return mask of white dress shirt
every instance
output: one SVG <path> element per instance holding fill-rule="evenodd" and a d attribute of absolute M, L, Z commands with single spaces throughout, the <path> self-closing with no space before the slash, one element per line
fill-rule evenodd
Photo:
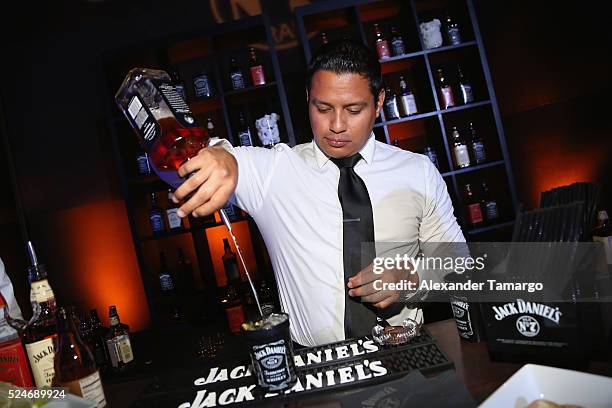
<path fill-rule="evenodd" d="M 21 311 L 15 297 L 12 283 L 10 279 L 5 270 L 5 266 L 0 258 L 0 291 L 5 299 L 11 317 L 18 319 L 23 319 Z M 2 315 L 0 318 L 4 318 Z"/>
<path fill-rule="evenodd" d="M 319 148 L 314 141 L 292 147 L 282 143 L 271 149 L 252 147 L 229 148 L 227 143 L 222 143 L 236 158 L 238 165 L 238 182 L 233 201 L 252 216 L 256 222 L 267 247 L 276 277 L 282 309 L 290 315 L 290 327 L 293 340 L 305 346 L 311 346 L 343 340 L 345 296 L 343 258 L 343 217 L 338 195 L 339 170 Z M 452 204 L 442 177 L 427 157 L 376 141 L 373 132 L 360 152 L 363 157 L 355 167 L 355 171 L 365 182 L 371 199 L 376 242 L 453 242 L 465 240 L 453 214 Z M 391 324 L 399 324 L 406 317 L 423 319 L 419 310 L 404 308 L 403 312 L 389 320 Z"/>

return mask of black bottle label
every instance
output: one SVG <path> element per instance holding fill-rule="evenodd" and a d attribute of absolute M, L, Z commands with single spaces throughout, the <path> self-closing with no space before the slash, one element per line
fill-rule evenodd
<path fill-rule="evenodd" d="M 460 31 L 458 27 L 449 27 L 447 31 L 447 35 L 448 39 L 450 45 L 458 45 L 462 42 L 461 41 Z"/>
<path fill-rule="evenodd" d="M 245 88 L 244 80 L 243 76 L 241 72 L 235 72 L 230 75 L 230 78 L 233 90 L 239 89 L 241 89 Z"/>
<path fill-rule="evenodd" d="M 459 297 L 451 296 L 451 305 L 453 313 L 456 323 L 458 331 L 460 336 L 467 339 L 471 339 L 474 334 L 472 323 L 470 316 L 470 312 L 469 303 L 463 298 Z"/>
<path fill-rule="evenodd" d="M 487 219 L 490 220 L 494 220 L 499 218 L 499 213 L 496 201 L 487 201 L 484 206 L 485 208 L 485 214 Z"/>
<path fill-rule="evenodd" d="M 159 92 L 171 113 L 182 126 L 186 128 L 190 128 L 197 127 L 194 117 L 185 101 L 177 91 L 174 86 L 170 84 L 163 83 L 158 86 Z"/>
<path fill-rule="evenodd" d="M 391 46 L 392 44 L 392 51 L 394 56 L 405 54 L 405 47 L 403 39 L 401 37 L 397 37 L 392 40 Z"/>
<path fill-rule="evenodd" d="M 208 75 L 204 74 L 195 77 L 193 82 L 194 84 L 195 96 L 198 98 L 206 98 L 212 96 L 212 94 L 209 80 Z"/>
<path fill-rule="evenodd" d="M 385 105 L 387 113 L 387 119 L 389 120 L 398 119 L 399 117 L 399 111 L 398 107 L 397 100 L 394 96 L 393 98 L 390 98 L 385 101 Z"/>
<path fill-rule="evenodd" d="M 475 160 L 477 164 L 483 163 L 486 159 L 486 154 L 483 143 L 482 141 L 474 141 L 472 144 L 472 148 Z"/>

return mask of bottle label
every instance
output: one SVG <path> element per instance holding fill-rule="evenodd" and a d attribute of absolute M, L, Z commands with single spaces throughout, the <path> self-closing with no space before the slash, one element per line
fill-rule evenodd
<path fill-rule="evenodd" d="M 161 213 L 155 213 L 150 215 L 150 220 L 153 232 L 154 233 L 162 232 L 164 229 L 164 227 Z"/>
<path fill-rule="evenodd" d="M 134 95 L 131 100 L 128 106 L 127 113 L 128 118 L 129 118 L 133 128 L 137 129 L 145 144 L 145 147 L 148 151 L 161 134 L 161 129 L 159 125 L 156 121 L 148 106 L 142 100 L 139 95 Z"/>
<path fill-rule="evenodd" d="M 229 328 L 231 332 L 236 333 L 240 333 L 242 323 L 245 321 L 244 311 L 241 305 L 237 305 L 239 306 L 230 307 L 226 309 L 226 313 L 228 321 Z"/>
<path fill-rule="evenodd" d="M 448 40 L 450 44 L 451 45 L 458 45 L 462 42 L 461 41 L 460 31 L 458 27 L 449 27 L 447 31 Z"/>
<path fill-rule="evenodd" d="M 405 54 L 405 47 L 403 39 L 399 37 L 397 37 L 392 40 L 392 46 L 393 54 L 396 55 L 400 55 Z"/>
<path fill-rule="evenodd" d="M 464 338 L 469 339 L 474 335 L 472 324 L 470 316 L 469 304 L 465 298 L 459 297 L 451 296 L 451 305 L 453 313 L 456 323 L 458 331 L 460 336 Z"/>
<path fill-rule="evenodd" d="M 472 149 L 474 154 L 475 162 L 478 164 L 482 163 L 486 161 L 486 155 L 483 143 L 482 141 L 476 141 L 472 143 Z"/>
<path fill-rule="evenodd" d="M 468 220 L 470 224 L 475 224 L 479 223 L 483 221 L 483 216 L 481 207 L 479 203 L 475 203 L 467 206 L 468 210 Z"/>
<path fill-rule="evenodd" d="M 453 92 L 450 86 L 446 86 L 448 87 L 443 87 L 441 88 L 442 100 L 442 105 L 444 109 L 446 109 L 454 106 L 455 104 Z"/>
<path fill-rule="evenodd" d="M 53 335 L 37 342 L 26 344 L 25 346 L 36 386 L 38 388 L 45 386 L 51 386 L 55 374 L 54 367 L 54 359 L 55 353 L 54 342 L 56 335 Z"/>
<path fill-rule="evenodd" d="M 260 384 L 281 388 L 286 386 L 296 377 L 293 371 L 289 361 L 290 355 L 288 348 L 290 346 L 286 344 L 284 338 L 274 342 L 252 346 L 251 359 Z"/>
<path fill-rule="evenodd" d="M 243 76 L 241 72 L 235 72 L 230 75 L 230 78 L 233 89 L 241 89 L 245 88 L 245 86 Z"/>
<path fill-rule="evenodd" d="M 176 86 L 175 84 L 175 89 L 179 96 L 185 101 L 187 100 L 185 88 L 183 84 L 177 84 Z"/>
<path fill-rule="evenodd" d="M 171 208 L 167 210 L 166 210 L 168 221 L 168 225 L 170 229 L 178 229 L 182 228 L 182 218 L 181 218 L 177 215 L 178 209 L 179 208 Z"/>
<path fill-rule="evenodd" d="M 263 67 L 262 65 L 258 65 L 256 66 L 250 67 L 251 76 L 252 80 L 254 86 L 263 85 L 266 83 L 264 73 Z"/>
<path fill-rule="evenodd" d="M 387 120 L 399 119 L 399 112 L 396 98 L 394 96 L 393 98 L 389 98 L 385 101 L 385 105 L 387 113 Z"/>
<path fill-rule="evenodd" d="M 97 369 L 95 372 L 81 379 L 64 383 L 60 383 L 62 387 L 66 387 L 70 393 L 80 396 L 87 400 L 95 402 L 97 408 L 102 408 L 107 406 L 102 383 Z"/>
<path fill-rule="evenodd" d="M 183 127 L 188 128 L 197 127 L 194 117 L 185 101 L 177 91 L 173 85 L 167 83 L 163 83 L 158 86 L 158 90 L 162 97 L 167 107 L 168 107 L 172 114 Z"/>
<path fill-rule="evenodd" d="M 27 358 L 20 340 L 16 340 L 11 342 L 6 343 L 0 347 L 0 381 L 10 383 L 22 387 L 32 387 L 33 385 Z"/>
<path fill-rule="evenodd" d="M 470 165 L 470 160 L 468 150 L 466 145 L 462 144 L 461 145 L 455 146 L 453 151 L 454 153 L 455 163 L 458 168 L 461 168 L 466 167 Z"/>
<path fill-rule="evenodd" d="M 163 274 L 159 276 L 161 289 L 163 291 L 171 291 L 175 289 L 174 284 L 170 275 L 167 274 Z"/>
<path fill-rule="evenodd" d="M 151 170 L 147 155 L 143 153 L 137 157 L 137 159 L 138 173 L 146 175 L 151 174 Z"/>
<path fill-rule="evenodd" d="M 129 337 L 126 333 L 115 337 L 111 339 L 107 340 L 107 348 L 109 352 L 112 367 L 118 367 L 120 363 L 127 364 L 133 360 L 133 354 Z"/>
<path fill-rule="evenodd" d="M 485 213 L 488 220 L 494 220 L 498 218 L 499 218 L 499 214 L 497 205 L 496 201 L 487 201 L 484 205 L 485 209 Z"/>
<path fill-rule="evenodd" d="M 47 279 L 43 279 L 43 280 L 32 282 L 31 287 L 31 299 L 35 300 L 39 303 L 47 302 L 51 300 L 55 299 L 54 294 L 49 284 Z"/>
<path fill-rule="evenodd" d="M 382 59 L 388 58 L 391 56 L 390 53 L 388 42 L 386 40 L 376 41 L 376 47 L 379 58 Z"/>
<path fill-rule="evenodd" d="M 404 112 L 407 115 L 412 115 L 418 113 L 418 112 L 414 95 L 411 92 L 410 94 L 402 95 L 401 97 L 401 101 Z"/>
<path fill-rule="evenodd" d="M 464 105 L 465 104 L 474 102 L 474 98 L 471 84 L 467 83 L 460 84 L 461 95 L 463 100 Z"/>
<path fill-rule="evenodd" d="M 206 74 L 202 74 L 194 78 L 194 84 L 195 96 L 199 98 L 205 97 L 206 98 L 212 96 L 211 90 L 208 77 Z"/>
<path fill-rule="evenodd" d="M 247 131 L 240 131 L 238 135 L 239 139 L 239 142 L 241 146 L 252 146 L 252 141 L 251 134 L 249 130 L 245 130 Z"/>

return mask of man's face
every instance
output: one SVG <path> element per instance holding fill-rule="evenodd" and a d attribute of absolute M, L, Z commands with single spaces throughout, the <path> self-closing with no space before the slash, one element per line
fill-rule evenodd
<path fill-rule="evenodd" d="M 320 149 L 327 155 L 334 158 L 341 158 L 350 156 L 360 151 L 368 139 L 376 118 L 379 114 L 384 100 L 384 92 L 381 92 L 378 98 L 378 105 L 376 106 L 366 77 L 355 73 L 337 74 L 330 71 L 321 70 L 316 72 L 312 78 L 308 101 L 311 126 L 315 140 Z"/>

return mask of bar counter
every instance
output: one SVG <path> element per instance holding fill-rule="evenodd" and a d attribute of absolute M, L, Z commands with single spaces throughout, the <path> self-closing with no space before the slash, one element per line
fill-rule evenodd
<path fill-rule="evenodd" d="M 146 406 L 167 406 L 168 400 L 151 405 L 151 401 L 156 401 L 155 395 L 161 396 L 173 392 L 175 388 L 194 389 L 185 393 L 194 397 L 190 400 L 177 400 L 172 406 L 178 407 L 181 403 L 194 401 L 196 390 L 192 382 L 197 378 L 207 378 L 212 367 L 225 367 L 230 368 L 249 360 L 245 353 L 246 348 L 239 336 L 227 336 L 223 347 L 213 359 L 200 359 L 194 355 L 193 334 L 190 330 L 183 327 L 172 332 L 156 333 L 151 332 L 135 333 L 133 341 L 137 364 L 125 372 L 104 378 L 106 396 L 110 407 L 144 406 L 142 401 L 146 401 Z M 454 320 L 448 319 L 424 325 L 426 329 L 440 349 L 452 363 L 457 376 L 474 400 L 474 405 L 483 401 L 524 364 L 490 361 L 485 342 L 471 343 L 460 340 Z M 340 406 L 337 402 L 341 395 L 370 387 L 369 383 L 357 383 L 336 391 L 323 389 L 301 395 L 297 394 L 286 400 L 278 398 L 271 398 L 254 405 L 277 406 L 314 406 L 323 405 Z M 612 376 L 612 363 L 608 361 L 590 362 L 585 371 L 603 375 Z M 429 377 L 435 377 L 439 372 L 429 373 Z"/>

